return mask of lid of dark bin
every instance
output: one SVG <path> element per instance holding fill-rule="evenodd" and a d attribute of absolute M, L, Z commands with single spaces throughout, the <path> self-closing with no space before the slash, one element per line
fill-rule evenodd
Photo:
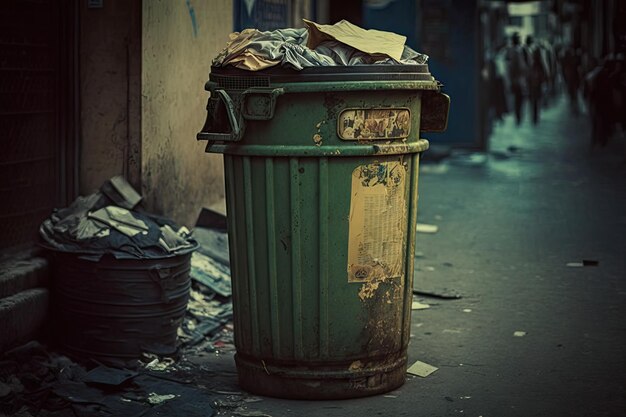
<path fill-rule="evenodd" d="M 309 67 L 299 70 L 278 66 L 259 71 L 248 71 L 230 66 L 220 67 L 211 66 L 210 80 L 227 89 L 243 89 L 253 86 L 269 86 L 276 83 L 311 82 L 336 82 L 359 81 L 434 81 L 427 64 L 415 65 L 379 65 L 330 66 Z"/>

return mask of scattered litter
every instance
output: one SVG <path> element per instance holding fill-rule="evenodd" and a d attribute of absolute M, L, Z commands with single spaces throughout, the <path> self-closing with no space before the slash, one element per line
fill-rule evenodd
<path fill-rule="evenodd" d="M 160 360 L 159 358 L 156 358 L 151 361 L 145 365 L 145 368 L 152 371 L 164 371 L 171 367 L 174 363 L 174 360 L 170 358 L 164 358 Z"/>
<path fill-rule="evenodd" d="M 237 391 L 232 391 L 216 390 L 212 390 L 212 392 L 222 395 L 227 395 L 236 396 L 241 395 L 244 393 Z"/>
<path fill-rule="evenodd" d="M 425 256 L 423 252 L 419 251 L 418 251 L 416 252 L 415 253 L 415 258 L 424 258 Z"/>
<path fill-rule="evenodd" d="M 216 350 L 223 351 L 233 349 L 232 338 L 232 332 L 230 329 L 233 312 L 231 299 L 222 302 L 205 295 L 202 293 L 198 293 L 202 296 L 201 301 L 194 299 L 189 300 L 187 313 L 178 333 L 184 347 L 189 347 L 197 345 L 203 342 L 208 342 L 211 346 L 204 346 L 210 350 Z M 191 294 L 195 294 L 194 289 Z"/>
<path fill-rule="evenodd" d="M 421 303 L 417 301 L 413 301 L 412 304 L 411 309 L 414 310 L 421 310 L 430 308 L 430 306 L 429 304 Z"/>
<path fill-rule="evenodd" d="M 599 266 L 599 261 L 597 260 L 582 260 L 582 262 L 570 262 L 565 265 L 568 267 L 575 267 L 594 266 Z"/>
<path fill-rule="evenodd" d="M 8 386 L 10 391 L 0 399 L 0 415 L 24 416 L 86 416 L 101 415 L 114 416 L 183 415 L 187 417 L 209 417 L 214 415 L 212 406 L 213 398 L 204 390 L 180 382 L 173 377 L 159 376 L 99 365 L 89 371 L 82 365 L 76 363 L 66 357 L 50 351 L 37 342 L 31 342 L 7 353 L 1 357 L 0 388 L 5 393 L 8 389 L 2 387 Z M 168 393 L 163 396 L 156 393 Z"/>
<path fill-rule="evenodd" d="M 515 331 L 513 334 L 514 337 L 524 337 L 527 333 L 528 332 L 522 331 Z"/>
<path fill-rule="evenodd" d="M 472 309 L 467 308 L 462 310 L 464 313 L 471 313 L 472 311 Z"/>
<path fill-rule="evenodd" d="M 487 154 L 479 152 L 471 152 L 457 151 L 449 158 L 449 162 L 456 165 L 471 166 L 479 166 L 484 164 L 487 162 L 488 158 Z"/>
<path fill-rule="evenodd" d="M 473 397 L 469 396 L 462 396 L 458 398 L 462 399 L 470 399 Z"/>
<path fill-rule="evenodd" d="M 420 169 L 421 173 L 432 174 L 444 174 L 448 172 L 449 170 L 449 165 L 443 163 L 439 163 L 437 164 L 424 164 L 420 166 Z"/>
<path fill-rule="evenodd" d="M 223 297 L 230 297 L 232 293 L 231 279 L 230 274 L 230 268 L 201 253 L 196 252 L 192 254 L 191 265 L 191 270 L 190 274 L 192 279 L 201 283 Z"/>
<path fill-rule="evenodd" d="M 176 395 L 172 394 L 169 394 L 159 395 L 153 392 L 150 392 L 147 398 L 148 403 L 152 404 L 153 405 L 160 404 L 166 401 L 176 398 Z"/>
<path fill-rule="evenodd" d="M 184 349 L 191 349 L 196 353 L 208 352 L 219 353 L 234 351 L 234 331 L 232 323 L 233 309 L 231 297 L 232 287 L 228 255 L 228 244 L 227 235 L 217 230 L 202 228 L 195 228 L 194 234 L 199 244 L 198 251 L 192 255 L 190 276 L 193 282 L 187 307 L 187 311 L 182 324 L 178 330 L 178 335 Z"/>
<path fill-rule="evenodd" d="M 420 361 L 417 361 L 406 370 L 408 374 L 414 375 L 422 377 L 426 377 L 434 372 L 438 370 L 438 368 L 428 364 Z"/>
<path fill-rule="evenodd" d="M 393 395 L 385 395 L 382 397 L 387 398 L 392 398 L 394 399 L 398 397 L 399 396 Z"/>
<path fill-rule="evenodd" d="M 262 402 L 263 400 L 263 399 L 256 397 L 248 397 L 243 399 L 243 401 L 246 403 L 251 403 Z"/>
<path fill-rule="evenodd" d="M 135 377 L 138 373 L 130 370 L 113 368 L 102 365 L 93 369 L 87 373 L 86 378 L 82 381 L 89 383 L 112 386 L 119 386 Z"/>
<path fill-rule="evenodd" d="M 450 300 L 460 299 L 463 297 L 459 294 L 458 294 L 450 292 L 433 292 L 413 289 L 413 294 L 416 295 L 441 299 Z"/>
<path fill-rule="evenodd" d="M 438 232 L 438 226 L 436 225 L 421 223 L 417 223 L 416 228 L 416 232 L 421 233 L 429 234 L 433 234 Z"/>
<path fill-rule="evenodd" d="M 234 416 L 249 417 L 272 417 L 272 416 L 266 413 L 260 411 L 254 410 L 245 410 L 241 409 L 240 411 L 239 409 L 237 410 L 232 411 L 232 415 Z"/>
<path fill-rule="evenodd" d="M 462 331 L 458 329 L 444 329 L 443 328 L 442 333 L 455 334 L 460 334 Z"/>
<path fill-rule="evenodd" d="M 428 266 L 424 267 L 424 271 L 425 270 L 430 272 L 435 271 L 435 267 L 431 266 Z"/>
<path fill-rule="evenodd" d="M 193 231 L 193 237 L 199 244 L 198 252 L 199 252 L 227 266 L 230 266 L 228 237 L 227 233 L 217 230 L 196 226 Z"/>

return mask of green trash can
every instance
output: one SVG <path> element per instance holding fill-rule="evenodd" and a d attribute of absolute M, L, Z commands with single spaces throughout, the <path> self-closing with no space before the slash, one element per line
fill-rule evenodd
<path fill-rule="evenodd" d="M 210 93 L 207 120 L 197 139 L 208 141 L 206 151 L 223 154 L 233 290 L 236 361 L 240 387 L 253 393 L 286 398 L 329 399 L 360 397 L 391 391 L 405 383 L 411 314 L 419 155 L 428 148 L 428 141 L 419 138 L 420 131 L 443 131 L 447 123 L 449 98 L 440 92 L 440 84 L 429 74 L 427 65 L 368 65 L 347 67 L 316 67 L 297 71 L 281 68 L 252 72 L 225 67 L 213 67 L 206 88 Z"/>

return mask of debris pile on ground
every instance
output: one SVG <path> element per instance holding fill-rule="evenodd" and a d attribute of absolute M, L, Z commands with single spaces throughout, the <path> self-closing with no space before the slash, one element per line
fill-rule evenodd
<path fill-rule="evenodd" d="M 37 342 L 32 342 L 5 354 L 0 360 L 0 415 L 19 416 L 26 417 L 31 416 L 97 416 L 101 415 L 124 416 L 174 416 L 209 417 L 213 415 L 214 399 L 206 392 L 190 385 L 190 381 L 178 380 L 174 377 L 161 375 L 144 369 L 137 371 L 113 368 L 99 365 L 89 367 L 80 365 L 66 357 L 49 351 Z"/>
<path fill-rule="evenodd" d="M 184 321 L 178 333 L 184 352 L 191 354 L 205 352 L 212 352 L 217 353 L 234 351 L 233 330 L 232 315 L 233 317 L 231 278 L 230 266 L 228 264 L 228 240 L 225 232 L 217 230 L 196 227 L 193 234 L 198 236 L 199 246 L 198 251 L 192 255 L 190 275 L 192 279 L 192 288 Z"/>

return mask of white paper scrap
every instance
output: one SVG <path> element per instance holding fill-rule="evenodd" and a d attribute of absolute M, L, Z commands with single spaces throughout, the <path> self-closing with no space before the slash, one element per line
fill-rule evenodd
<path fill-rule="evenodd" d="M 406 370 L 408 374 L 414 375 L 422 377 L 426 377 L 436 371 L 438 368 L 420 361 L 417 361 Z"/>
<path fill-rule="evenodd" d="M 528 332 L 522 331 L 515 331 L 513 334 L 514 337 L 524 337 L 527 333 Z"/>
<path fill-rule="evenodd" d="M 427 224 L 421 223 L 417 223 L 416 227 L 416 231 L 420 233 L 426 233 L 433 234 L 438 232 L 438 226 L 436 225 Z"/>
<path fill-rule="evenodd" d="M 413 301 L 412 304 L 412 310 L 421 310 L 430 308 L 430 306 L 429 304 L 421 303 L 417 301 Z"/>

